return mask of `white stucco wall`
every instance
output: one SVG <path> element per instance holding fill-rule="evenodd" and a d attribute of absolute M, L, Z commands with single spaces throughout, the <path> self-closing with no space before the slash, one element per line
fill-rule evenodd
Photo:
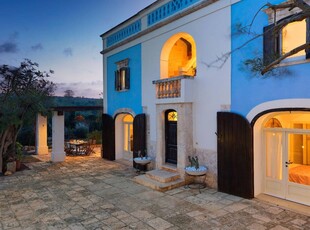
<path fill-rule="evenodd" d="M 193 37 L 196 47 L 197 73 L 194 79 L 189 84 L 192 89 L 190 99 L 192 103 L 190 107 L 192 116 L 191 120 L 192 130 L 188 130 L 194 135 L 187 147 L 193 146 L 192 152 L 185 152 L 189 155 L 199 154 L 201 164 L 208 165 L 210 174 L 206 180 L 212 187 L 217 187 L 217 138 L 215 134 L 217 130 L 217 112 L 227 108 L 230 109 L 231 99 L 231 66 L 229 57 L 224 64 L 221 62 L 215 63 L 218 58 L 231 50 L 230 34 L 231 24 L 231 4 L 237 1 L 225 0 L 221 0 L 182 17 L 174 21 L 148 33 L 113 49 L 103 55 L 104 76 L 107 76 L 107 57 L 111 56 L 138 44 L 141 44 L 142 80 L 142 102 L 143 112 L 147 114 L 148 121 L 147 128 L 148 154 L 154 157 L 158 157 L 160 150 L 158 147 L 158 133 L 164 130 L 158 130 L 158 110 L 156 103 L 161 103 L 156 98 L 156 88 L 152 81 L 161 79 L 160 58 L 163 47 L 169 38 L 178 33 L 186 33 Z M 107 95 L 105 95 L 105 111 L 110 102 L 106 101 Z M 188 163 L 186 159 L 178 166 L 182 167 Z M 104 92 L 107 93 L 106 82 L 104 79 Z M 214 63 L 214 67 L 209 67 L 206 65 Z M 175 103 L 171 99 L 166 103 Z"/>
<path fill-rule="evenodd" d="M 147 108 L 147 113 L 150 114 L 150 141 L 156 141 L 156 123 L 155 86 L 151 81 L 160 79 L 160 56 L 163 46 L 168 39 L 175 34 L 182 32 L 190 34 L 194 38 L 197 49 L 197 75 L 192 83 L 193 105 L 193 119 L 194 147 L 199 148 L 216 150 L 216 112 L 221 110 L 221 105 L 230 105 L 230 60 L 229 58 L 222 68 L 218 68 L 212 67 L 208 68 L 206 64 L 212 63 L 222 54 L 230 51 L 230 7 L 222 5 L 224 1 L 219 1 L 222 3 L 216 3 L 167 25 L 145 36 L 147 38 L 142 44 L 142 78 L 143 82 L 142 93 L 142 105 Z"/>

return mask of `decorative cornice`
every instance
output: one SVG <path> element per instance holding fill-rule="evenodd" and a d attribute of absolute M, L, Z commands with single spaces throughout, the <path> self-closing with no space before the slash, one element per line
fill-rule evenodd
<path fill-rule="evenodd" d="M 201 9 L 214 3 L 220 0 L 206 0 L 194 6 L 172 16 L 163 21 L 160 22 L 134 35 L 108 48 L 101 51 L 100 53 L 103 54 L 107 53 L 114 49 L 124 45 L 134 40 L 160 28 L 181 18 Z"/>

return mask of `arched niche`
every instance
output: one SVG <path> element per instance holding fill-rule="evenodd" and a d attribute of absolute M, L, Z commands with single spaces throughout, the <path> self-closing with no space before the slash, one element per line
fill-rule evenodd
<path fill-rule="evenodd" d="M 192 76 L 196 76 L 196 45 L 194 39 L 190 34 L 183 32 L 174 35 L 167 40 L 164 45 L 161 52 L 160 61 L 160 79 L 175 77 L 185 75 Z"/>

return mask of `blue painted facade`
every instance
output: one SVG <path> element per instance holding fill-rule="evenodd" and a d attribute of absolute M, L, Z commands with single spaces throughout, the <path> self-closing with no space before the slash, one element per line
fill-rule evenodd
<path fill-rule="evenodd" d="M 131 109 L 137 114 L 142 113 L 142 109 L 141 82 L 142 82 L 141 75 L 141 67 L 142 63 L 141 56 L 141 44 L 133 46 L 116 54 L 112 55 L 107 58 L 107 99 L 108 103 L 107 112 L 108 114 L 113 115 L 115 111 L 121 108 Z M 128 66 L 130 69 L 130 89 L 123 91 L 115 91 L 115 72 L 117 69 L 117 62 L 121 61 L 128 58 L 129 60 Z"/>
<path fill-rule="evenodd" d="M 135 21 L 121 29 L 108 36 L 106 39 L 106 47 L 110 47 L 132 36 L 137 34 L 143 30 L 148 28 L 159 22 L 160 22 L 166 19 L 166 18 L 176 14 L 189 7 L 196 3 L 200 2 L 202 0 L 172 0 L 159 7 L 147 14 L 147 24 L 146 28 L 142 28 L 141 18 Z"/>
<path fill-rule="evenodd" d="M 254 40 L 247 45 L 238 50 L 244 43 L 253 37 L 253 35 L 242 34 L 240 35 L 235 35 L 235 26 L 240 23 L 243 25 L 250 25 L 256 13 L 259 12 L 253 22 L 251 29 L 252 34 L 263 34 L 263 27 L 268 26 L 268 17 L 266 13 L 260 9 L 266 3 L 278 4 L 284 2 L 277 0 L 270 1 L 260 0 L 242 0 L 232 6 L 232 50 L 238 49 L 237 51 L 233 51 L 231 60 L 232 64 L 232 79 L 231 86 L 232 92 L 231 111 L 245 116 L 249 113 L 251 109 L 262 103 L 274 100 L 289 99 L 310 98 L 310 92 L 309 88 L 310 82 L 310 63 L 306 63 L 291 65 L 285 68 L 291 73 L 274 76 L 259 76 L 246 69 L 243 64 L 246 59 L 250 59 L 256 56 L 262 57 L 263 53 L 263 38 L 262 36 Z"/>
<path fill-rule="evenodd" d="M 119 42 L 120 42 L 125 39 L 141 31 L 141 20 L 137 20 L 124 28 L 114 33 L 107 38 L 107 47 L 109 47 Z"/>
<path fill-rule="evenodd" d="M 172 0 L 167 3 L 163 5 L 155 10 L 148 14 L 148 26 L 150 26 L 161 21 L 166 18 L 177 13 L 186 8 L 200 1 L 201 0 Z"/>

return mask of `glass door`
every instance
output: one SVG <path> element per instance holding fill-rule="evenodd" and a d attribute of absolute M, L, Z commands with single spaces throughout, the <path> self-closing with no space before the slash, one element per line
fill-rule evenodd
<path fill-rule="evenodd" d="M 129 160 L 133 158 L 133 118 L 132 116 L 128 114 L 123 119 L 123 158 L 127 160 Z"/>
<path fill-rule="evenodd" d="M 265 193 L 282 198 L 285 198 L 285 180 L 283 170 L 283 162 L 284 158 L 283 149 L 285 140 L 282 132 L 270 131 L 269 130 L 265 132 L 265 189 Z"/>
<path fill-rule="evenodd" d="M 289 129 L 286 129 L 282 131 L 275 129 L 268 129 L 265 133 L 265 193 L 281 198 L 308 205 L 310 205 L 310 131 L 301 131 Z"/>
<path fill-rule="evenodd" d="M 287 199 L 305 204 L 310 205 L 310 133 L 287 133 L 288 143 L 288 159 L 285 163 L 285 167 L 287 175 L 287 193 L 286 197 Z"/>
<path fill-rule="evenodd" d="M 124 123 L 124 151 L 127 152 L 132 153 L 133 151 L 133 124 L 131 123 Z"/>

